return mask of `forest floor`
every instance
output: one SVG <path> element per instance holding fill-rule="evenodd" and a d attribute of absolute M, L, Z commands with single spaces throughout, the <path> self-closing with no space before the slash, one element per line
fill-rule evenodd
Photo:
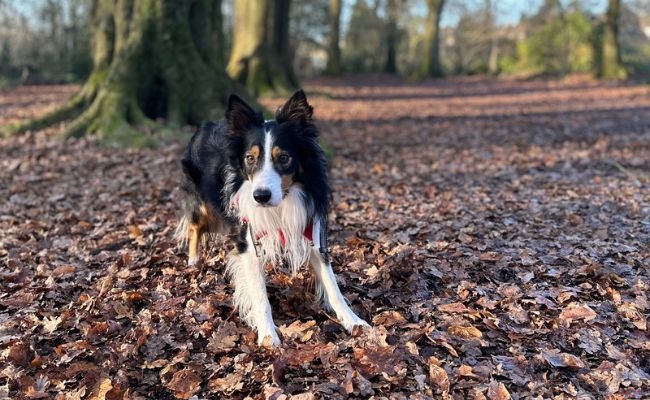
<path fill-rule="evenodd" d="M 173 237 L 178 211 L 181 141 L 153 150 L 120 150 L 103 148 L 93 139 L 59 141 L 54 128 L 0 141 L 0 399 L 170 399 L 177 398 L 332 399 L 359 398 L 548 399 L 647 399 L 650 392 L 650 344 L 648 332 L 650 277 L 650 87 L 628 83 L 605 83 L 578 76 L 560 80 L 531 80 L 466 78 L 410 83 L 386 77 L 307 81 L 306 89 L 324 138 L 336 149 L 330 178 L 334 191 L 330 222 L 330 243 L 333 265 L 343 292 L 353 308 L 374 327 L 347 334 L 313 297 L 311 274 L 306 269 L 293 278 L 281 269 L 269 276 L 269 293 L 283 345 L 273 351 L 255 347 L 255 334 L 240 320 L 232 306 L 232 289 L 224 276 L 225 245 L 212 243 L 201 266 L 187 268 L 185 250 L 176 248 Z M 0 125 L 43 112 L 65 100 L 76 89 L 65 85 L 20 88 L 0 93 Z M 282 104 L 283 99 L 263 99 L 271 110 Z"/>

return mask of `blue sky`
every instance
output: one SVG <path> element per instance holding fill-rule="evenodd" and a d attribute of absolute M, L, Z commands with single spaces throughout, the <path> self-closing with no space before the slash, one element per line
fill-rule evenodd
<path fill-rule="evenodd" d="M 504 25 L 516 24 L 523 15 L 532 15 L 536 13 L 543 3 L 543 0 L 493 0 L 498 11 L 497 16 L 497 23 Z M 453 26 L 457 24 L 459 17 L 457 10 L 454 10 L 454 4 L 458 0 L 448 0 L 441 17 L 441 25 L 446 26 Z M 588 10 L 595 14 L 599 14 L 604 13 L 607 5 L 607 0 L 581 0 L 580 3 L 584 9 Z M 482 7 L 484 3 L 482 0 L 463 1 L 463 3 L 477 7 Z M 561 0 L 564 5 L 570 4 L 571 0 Z M 427 8 L 422 3 L 423 11 Z"/>
<path fill-rule="evenodd" d="M 523 15 L 531 15 L 538 11 L 544 0 L 493 0 L 498 11 L 497 16 L 497 24 L 506 25 L 516 24 Z M 451 26 L 455 26 L 460 18 L 458 5 L 462 4 L 470 8 L 481 8 L 484 4 L 484 0 L 447 0 L 441 17 L 441 25 L 446 27 Z M 595 14 L 603 14 L 607 5 L 607 0 L 578 0 L 583 8 L 590 11 Z M 345 31 L 350 18 L 351 12 L 356 0 L 343 0 L 342 24 Z M 412 12 L 416 15 L 426 15 L 427 9 L 424 0 L 411 1 L 412 7 Z M 560 0 L 565 5 L 571 4 L 571 0 Z M 374 0 L 366 0 L 369 4 Z"/>

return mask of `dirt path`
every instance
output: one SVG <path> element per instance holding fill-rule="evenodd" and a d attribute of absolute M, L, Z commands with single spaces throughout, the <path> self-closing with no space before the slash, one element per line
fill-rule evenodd
<path fill-rule="evenodd" d="M 197 268 L 184 267 L 184 254 L 172 243 L 177 197 L 179 142 L 157 150 L 123 151 L 101 148 L 92 140 L 57 141 L 52 130 L 0 141 L 0 301 L 0 398 L 245 398 L 279 398 L 303 393 L 301 398 L 510 398 L 643 398 L 650 389 L 650 347 L 648 339 L 650 264 L 650 88 L 646 86 L 596 82 L 579 76 L 565 81 L 525 81 L 466 78 L 415 84 L 380 77 L 311 81 L 306 86 L 324 137 L 337 151 L 330 177 L 335 190 L 330 230 L 333 263 L 344 293 L 361 316 L 372 322 L 375 329 L 350 337 L 314 301 L 308 271 L 293 279 L 280 270 L 269 279 L 272 305 L 285 344 L 273 353 L 255 348 L 255 336 L 232 311 L 231 289 L 223 276 L 224 246 L 213 244 L 208 262 Z M 71 94 L 67 87 L 0 92 L 0 124 L 38 113 Z M 268 98 L 263 102 L 273 109 L 283 101 Z"/>

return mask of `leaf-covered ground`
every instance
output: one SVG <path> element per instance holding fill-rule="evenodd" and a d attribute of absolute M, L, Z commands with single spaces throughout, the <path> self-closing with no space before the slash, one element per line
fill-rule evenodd
<path fill-rule="evenodd" d="M 337 151 L 331 175 L 334 191 L 330 238 L 334 268 L 347 299 L 374 328 L 349 335 L 313 300 L 311 274 L 306 270 L 294 279 L 280 269 L 269 277 L 270 296 L 284 345 L 273 351 L 256 349 L 254 333 L 240 321 L 231 304 L 232 289 L 223 276 L 227 244 L 212 243 L 204 263 L 195 268 L 186 267 L 184 250 L 176 248 L 172 236 L 177 216 L 180 142 L 154 150 L 118 150 L 102 148 L 94 140 L 57 141 L 55 129 L 0 141 L 0 398 L 112 399 L 234 398 L 275 399 L 414 398 L 494 399 L 523 398 L 641 399 L 650 393 L 650 345 L 648 332 L 650 263 L 650 87 L 642 85 L 605 83 L 577 77 L 562 81 L 458 79 L 412 84 L 385 77 L 310 81 L 306 87 L 324 135 Z M 8 123 L 61 102 L 75 90 L 70 87 L 38 87 L 0 93 L 0 124 Z M 270 109 L 282 104 L 282 99 L 264 99 Z"/>

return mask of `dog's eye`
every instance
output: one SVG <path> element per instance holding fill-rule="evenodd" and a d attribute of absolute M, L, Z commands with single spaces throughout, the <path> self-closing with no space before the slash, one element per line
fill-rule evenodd
<path fill-rule="evenodd" d="M 255 163 L 255 157 L 253 155 L 249 154 L 248 153 L 245 157 L 245 160 L 248 165 L 251 165 Z"/>
<path fill-rule="evenodd" d="M 290 156 L 286 154 L 281 154 L 278 158 L 278 162 L 281 164 L 288 164 L 290 160 Z"/>

